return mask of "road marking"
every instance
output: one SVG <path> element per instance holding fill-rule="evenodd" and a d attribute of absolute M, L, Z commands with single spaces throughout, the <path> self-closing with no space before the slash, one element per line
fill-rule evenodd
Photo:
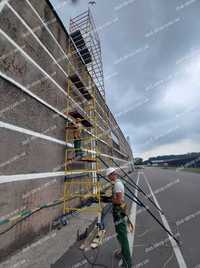
<path fill-rule="evenodd" d="M 132 204 L 129 217 L 133 225 L 135 226 L 136 219 L 136 215 L 137 205 L 135 202 L 132 202 Z M 131 234 L 131 232 L 128 233 L 128 239 L 129 245 L 131 256 L 133 255 L 133 248 L 135 232 L 135 228 L 134 230 Z M 140 174 L 139 172 L 138 175 L 136 183 L 137 185 L 139 184 Z M 122 266 L 123 263 L 122 258 L 117 265 Z M 134 193 L 136 196 L 136 198 L 138 194 L 138 190 L 136 188 Z"/>
<path fill-rule="evenodd" d="M 0 4 L 0 13 L 4 8 L 6 4 L 7 4 L 9 0 L 2 0 L 2 2 Z"/>
<path fill-rule="evenodd" d="M 131 208 L 130 215 L 129 217 L 133 225 L 135 226 L 136 220 L 136 216 L 137 204 L 134 202 L 132 202 L 132 206 Z M 135 228 L 134 231 L 129 233 L 128 234 L 129 245 L 131 253 L 131 257 L 133 253 L 134 235 L 135 237 Z M 140 172 L 139 171 L 136 184 L 138 185 L 139 183 L 140 176 Z M 135 189 L 135 194 L 136 198 L 138 194 L 138 191 L 139 190 Z"/>
<path fill-rule="evenodd" d="M 169 240 L 170 241 L 176 257 L 178 263 L 180 268 L 187 268 L 187 266 L 185 262 L 184 258 L 181 252 L 179 247 L 177 245 L 173 238 L 168 234 Z M 151 194 L 154 200 L 154 201 L 159 208 L 160 209 L 161 209 L 155 196 L 148 180 L 144 172 L 142 173 L 147 184 L 149 188 Z M 165 216 L 160 213 L 160 210 L 159 213 L 161 217 L 163 223 L 166 228 L 171 232 L 172 232 L 167 220 Z"/>

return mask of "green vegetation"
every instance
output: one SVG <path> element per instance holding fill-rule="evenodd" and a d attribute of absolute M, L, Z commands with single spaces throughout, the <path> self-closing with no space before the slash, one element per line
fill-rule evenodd
<path fill-rule="evenodd" d="M 182 171 L 196 173 L 200 173 L 200 168 L 188 168 L 174 167 L 168 167 L 164 169 L 171 169 L 179 171 Z"/>
<path fill-rule="evenodd" d="M 200 173 L 200 168 L 185 168 L 181 171 L 184 171 L 196 173 Z"/>

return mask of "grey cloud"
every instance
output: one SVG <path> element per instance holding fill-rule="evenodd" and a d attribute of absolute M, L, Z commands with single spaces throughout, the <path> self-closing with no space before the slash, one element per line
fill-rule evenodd
<path fill-rule="evenodd" d="M 97 2 L 97 5 L 92 10 L 98 28 L 107 24 L 99 33 L 101 40 L 103 56 L 104 69 L 106 77 L 106 91 L 107 101 L 125 134 L 130 136 L 134 152 L 144 153 L 146 151 L 156 148 L 161 145 L 171 144 L 189 138 L 194 139 L 196 143 L 200 143 L 200 131 L 198 110 L 191 112 L 184 113 L 187 108 L 200 104 L 200 98 L 190 97 L 191 91 L 200 90 L 193 81 L 187 83 L 188 76 L 183 73 L 177 74 L 181 69 L 183 65 L 189 66 L 189 60 L 180 64 L 176 64 L 178 60 L 187 56 L 195 49 L 200 49 L 200 39 L 199 35 L 200 23 L 199 16 L 200 2 L 196 1 L 187 7 L 176 9 L 180 4 L 179 0 L 168 1 L 164 0 L 151 0 L 147 1 L 143 0 L 127 1 L 129 3 L 117 9 L 117 5 L 115 0 L 102 0 Z M 76 5 L 66 5 L 63 9 L 59 11 L 65 25 L 68 17 L 77 15 L 88 8 L 87 0 L 82 0 Z M 181 98 L 182 93 L 185 103 L 181 105 L 173 99 L 173 93 L 172 87 L 175 87 L 174 92 L 182 92 L 179 96 L 174 93 L 174 98 Z M 180 17 L 180 20 L 168 27 L 164 27 L 168 23 Z M 145 34 L 156 29 L 161 29 L 147 38 Z M 137 50 L 147 45 L 150 47 L 146 50 L 133 54 Z M 164 101 L 168 92 L 172 95 L 169 99 L 168 104 Z M 152 85 L 156 85 L 157 82 L 157 86 L 148 91 L 144 89 Z M 183 87 L 184 92 L 176 88 L 188 85 L 189 88 Z M 114 63 L 123 58 L 124 60 L 115 65 Z M 197 56 L 191 59 L 195 62 Z M 56 1 L 52 0 L 52 3 L 56 5 Z M 152 137 L 152 142 L 147 143 Z M 171 80 L 167 78 L 174 76 Z M 190 103 L 186 102 L 191 98 Z"/>

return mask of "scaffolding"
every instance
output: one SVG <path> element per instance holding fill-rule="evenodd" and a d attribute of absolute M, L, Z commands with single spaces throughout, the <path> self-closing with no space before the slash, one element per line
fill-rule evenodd
<path fill-rule="evenodd" d="M 101 151 L 100 143 L 101 139 L 105 139 L 107 145 L 108 143 L 108 155 L 112 155 L 112 143 L 110 123 L 110 112 L 105 103 L 105 97 L 104 82 L 100 42 L 95 27 L 94 22 L 90 10 L 89 10 L 70 20 L 69 41 L 67 54 L 72 64 L 68 64 L 68 69 L 67 92 L 68 96 L 66 106 L 66 116 L 72 119 L 66 123 L 66 144 L 73 144 L 72 148 L 67 147 L 65 153 L 65 166 L 64 199 L 63 215 L 83 209 L 89 211 L 98 213 L 98 224 L 101 220 L 102 206 L 100 200 L 100 196 L 102 185 L 99 180 L 99 174 L 102 168 L 102 164 L 99 158 Z M 96 201 L 96 205 L 87 206 L 87 201 L 92 199 Z M 81 175 L 68 176 L 75 171 Z M 104 102 L 106 109 L 102 108 Z"/>
<path fill-rule="evenodd" d="M 66 176 L 64 186 L 64 214 L 79 210 L 76 203 L 72 204 L 71 199 L 78 198 L 82 205 L 90 198 L 94 198 L 97 200 L 98 206 L 95 208 L 88 207 L 88 210 L 95 210 L 99 213 L 101 212 L 100 201 L 100 184 L 97 177 L 98 168 L 97 163 L 97 154 L 92 153 L 96 151 L 96 144 L 93 135 L 96 135 L 95 118 L 95 102 L 91 87 L 90 91 L 87 90 L 80 78 L 75 74 L 70 65 L 69 66 L 68 71 L 69 77 L 67 85 L 67 93 L 68 95 L 66 112 L 67 116 L 72 118 L 72 122 L 67 121 L 66 128 L 66 143 L 73 143 L 74 147 L 72 148 L 66 148 L 65 159 L 65 172 Z M 83 106 L 87 113 L 83 114 L 76 108 L 72 106 L 69 97 L 76 98 L 76 101 L 82 101 L 82 98 L 75 96 L 74 87 L 76 87 L 85 99 Z M 75 170 L 85 174 L 84 179 L 73 177 L 67 177 L 67 174 L 74 170 Z M 69 42 L 69 53 L 73 52 L 74 46 Z M 90 85 L 89 76 L 86 78 L 86 73 L 84 77 L 87 81 Z M 73 78 L 77 76 L 79 81 Z"/>
<path fill-rule="evenodd" d="M 97 200 L 98 206 L 94 208 L 88 207 L 89 210 L 94 210 L 99 213 L 101 212 L 100 197 L 100 184 L 97 177 L 98 168 L 97 163 L 97 155 L 90 152 L 95 152 L 96 148 L 96 142 L 92 135 L 96 135 L 95 118 L 95 107 L 94 92 L 92 84 L 92 80 L 87 71 L 86 65 L 89 64 L 92 66 L 92 59 L 88 49 L 84 40 L 81 35 L 81 40 L 78 41 L 75 37 L 77 36 L 77 30 L 73 30 L 70 19 L 70 37 L 69 42 L 68 55 L 73 63 L 73 68 L 69 63 L 68 68 L 67 95 L 68 94 L 66 114 L 73 119 L 71 122 L 67 122 L 66 127 L 66 143 L 73 143 L 74 147 L 72 148 L 66 148 L 65 159 L 65 176 L 66 174 L 64 185 L 64 206 L 63 213 L 65 214 L 82 209 L 77 207 L 77 203 L 72 204 L 72 200 L 75 198 L 82 204 L 90 198 L 94 198 Z M 67 174 L 74 170 L 85 173 L 84 180 L 76 177 L 67 177 Z M 83 113 L 71 104 L 71 99 L 73 99 L 84 109 L 85 113 Z M 73 134 L 78 131 L 78 137 Z M 80 57 L 83 62 L 80 62 Z"/>
<path fill-rule="evenodd" d="M 89 8 L 88 10 L 75 17 L 70 19 L 70 33 L 71 39 L 73 43 L 76 47 L 83 62 L 87 67 L 87 69 L 100 92 L 105 99 L 105 92 L 104 79 L 103 68 L 101 48 L 100 40 L 95 25 L 93 17 Z"/>

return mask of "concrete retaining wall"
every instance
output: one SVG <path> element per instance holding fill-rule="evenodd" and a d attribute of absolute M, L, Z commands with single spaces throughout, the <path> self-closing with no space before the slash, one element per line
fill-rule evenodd
<path fill-rule="evenodd" d="M 68 62 L 64 57 L 68 47 L 68 35 L 52 8 L 49 2 L 44 0 L 37 1 L 33 0 L 11 0 L 8 5 L 4 6 L 0 14 L 0 122 L 7 123 L 7 127 L 0 126 L 0 179 L 4 175 L 36 174 L 46 172 L 64 171 L 65 145 L 59 141 L 65 141 L 65 129 L 66 119 L 57 113 L 66 110 L 67 97 L 65 92 L 67 87 L 67 76 Z M 10 217 L 24 209 L 32 209 L 61 197 L 63 193 L 63 176 L 14 182 L 0 184 L 0 218 Z M 40 233 L 47 231 L 53 219 L 62 213 L 62 206 L 49 209 L 44 209 L 19 224 L 7 233 L 0 236 L 0 260 L 10 253 L 21 247 Z M 112 115 L 109 115 L 114 126 L 116 135 L 119 139 L 120 151 L 109 149 L 103 142 L 101 146 L 103 153 L 112 154 L 120 159 L 131 160 L 132 156 L 130 148 Z M 47 138 L 27 134 L 27 130 L 47 136 Z M 0 225 L 0 232 L 11 225 Z M 46 23 L 50 32 L 45 27 L 42 21 Z M 99 102 L 104 101 L 99 95 Z M 59 66 L 54 62 L 58 60 Z"/>

